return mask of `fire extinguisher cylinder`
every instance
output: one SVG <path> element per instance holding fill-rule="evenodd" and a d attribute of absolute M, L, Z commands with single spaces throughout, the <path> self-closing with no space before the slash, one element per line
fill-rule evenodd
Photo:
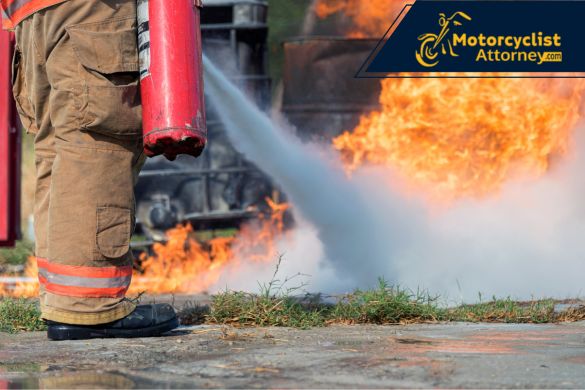
<path fill-rule="evenodd" d="M 145 154 L 150 157 L 163 154 L 168 160 L 174 160 L 180 153 L 198 157 L 204 149 L 207 139 L 203 82 L 202 53 L 200 23 L 200 10 L 192 0 L 138 0 L 138 34 L 141 80 L 141 90 L 143 110 L 143 129 Z"/>

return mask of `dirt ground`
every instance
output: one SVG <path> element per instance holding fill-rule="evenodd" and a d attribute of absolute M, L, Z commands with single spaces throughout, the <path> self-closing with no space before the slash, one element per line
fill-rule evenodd
<path fill-rule="evenodd" d="M 45 388 L 315 388 L 386 388 L 390 387 L 413 388 L 583 388 L 585 384 L 585 323 L 538 325 L 438 324 L 403 326 L 336 326 L 306 330 L 281 328 L 237 329 L 214 326 L 183 327 L 162 338 L 60 342 L 47 341 L 45 333 L 0 334 L 0 388 L 40 387 Z"/>

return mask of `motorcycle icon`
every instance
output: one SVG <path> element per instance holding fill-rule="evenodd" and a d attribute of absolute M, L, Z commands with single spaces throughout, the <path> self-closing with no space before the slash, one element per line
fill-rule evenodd
<path fill-rule="evenodd" d="M 448 53 L 454 57 L 459 57 L 453 50 L 451 39 L 446 37 L 453 27 L 460 26 L 464 20 L 471 21 L 471 17 L 464 12 L 458 11 L 448 18 L 447 19 L 444 13 L 439 13 L 439 26 L 442 28 L 439 34 L 428 33 L 420 35 L 418 39 L 421 43 L 420 47 L 416 53 L 416 59 L 423 67 L 434 67 L 439 61 L 438 57 L 439 53 L 438 48 L 440 45 L 440 54 L 445 55 L 447 54 L 447 50 L 446 46 L 448 46 Z"/>

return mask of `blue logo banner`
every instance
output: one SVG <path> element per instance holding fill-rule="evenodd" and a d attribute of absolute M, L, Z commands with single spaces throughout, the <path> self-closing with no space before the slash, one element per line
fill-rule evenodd
<path fill-rule="evenodd" d="M 419 0 L 405 7 L 359 71 L 356 77 L 585 77 L 585 33 L 582 26 L 585 22 L 585 1 L 441 1 Z M 468 71 L 476 74 L 461 74 Z"/>

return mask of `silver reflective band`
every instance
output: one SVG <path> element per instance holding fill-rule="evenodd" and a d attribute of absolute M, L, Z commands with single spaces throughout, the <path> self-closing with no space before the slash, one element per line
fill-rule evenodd
<path fill-rule="evenodd" d="M 39 270 L 39 276 L 41 276 L 50 283 L 64 286 L 73 287 L 102 288 L 110 288 L 129 287 L 132 277 L 131 275 L 123 277 L 107 278 L 91 278 L 85 277 L 69 276 L 51 273 L 45 269 L 41 268 Z"/>

